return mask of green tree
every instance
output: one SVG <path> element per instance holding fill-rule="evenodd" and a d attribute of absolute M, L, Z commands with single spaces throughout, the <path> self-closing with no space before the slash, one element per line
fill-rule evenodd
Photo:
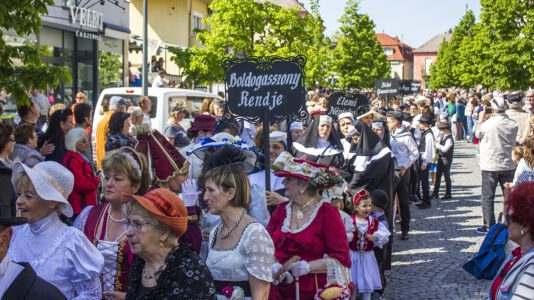
<path fill-rule="evenodd" d="M 99 81 L 100 85 L 99 88 L 100 90 L 114 85 L 121 80 L 121 74 L 122 64 L 121 57 L 119 54 L 102 51 L 99 54 Z"/>
<path fill-rule="evenodd" d="M 197 36 L 203 47 L 194 46 L 190 49 L 171 49 L 174 54 L 173 60 L 183 71 L 188 80 L 202 84 L 225 80 L 221 62 L 226 58 L 276 55 L 284 57 L 310 54 L 307 50 L 314 44 L 318 53 L 313 56 L 314 61 L 319 60 L 320 54 L 325 52 L 324 48 L 319 45 L 326 45 L 326 41 L 315 31 L 310 35 L 309 28 L 317 28 L 319 21 L 322 30 L 322 21 L 315 19 L 312 23 L 309 16 L 302 16 L 297 9 L 291 9 L 278 6 L 269 2 L 262 3 L 252 0 L 235 1 L 231 0 L 214 0 L 209 7 L 213 13 L 204 22 L 209 29 L 196 32 Z M 318 73 L 325 71 L 316 67 L 321 71 L 313 70 L 306 73 L 312 77 L 308 81 L 318 80 Z"/>
<path fill-rule="evenodd" d="M 532 31 L 534 19 L 534 1 L 528 0 L 519 0 L 515 1 L 505 0 L 481 0 L 482 8 L 480 18 L 481 27 L 474 39 L 474 47 L 479 49 L 482 83 L 488 87 L 502 89 L 523 89 L 531 86 L 534 81 L 534 36 Z"/>
<path fill-rule="evenodd" d="M 429 87 L 434 88 L 451 87 L 455 85 L 453 81 L 452 69 L 453 59 L 454 54 L 451 50 L 450 43 L 444 39 L 441 44 L 438 53 L 435 63 L 431 65 L 430 70 L 430 78 Z"/>
<path fill-rule="evenodd" d="M 311 0 L 310 2 L 311 14 L 306 17 L 306 31 L 309 36 L 308 45 L 305 46 L 305 56 L 307 57 L 306 72 L 306 85 L 309 87 L 313 87 L 317 85 L 324 86 L 328 84 L 325 79 L 329 73 L 329 68 L 332 59 L 331 40 L 324 35 L 324 22 L 319 12 L 319 0 Z"/>
<path fill-rule="evenodd" d="M 449 41 L 442 41 L 435 64 L 431 68 L 430 85 L 432 88 L 451 87 L 470 87 L 475 86 L 478 70 L 474 68 L 472 63 L 475 58 L 473 56 L 472 43 L 475 33 L 475 23 L 476 19 L 474 14 L 471 10 L 467 10 L 465 14 L 456 27 L 452 31 L 452 35 Z"/>
<path fill-rule="evenodd" d="M 29 103 L 28 92 L 33 89 L 44 90 L 49 87 L 56 87 L 63 83 L 71 80 L 69 72 L 66 68 L 53 66 L 43 63 L 40 58 L 39 51 L 35 45 L 30 45 L 26 44 L 18 45 L 7 42 L 4 36 L 6 31 L 14 31 L 17 35 L 22 37 L 38 35 L 41 27 L 41 20 L 40 15 L 48 14 L 46 5 L 51 5 L 55 2 L 52 0 L 2 0 L 0 3 L 0 87 L 10 93 L 18 103 Z"/>
<path fill-rule="evenodd" d="M 374 80 L 389 77 L 390 71 L 390 65 L 376 37 L 374 29 L 375 25 L 368 15 L 359 12 L 359 1 L 355 0 L 348 0 L 344 13 L 340 20 L 341 24 L 340 30 L 342 34 L 334 51 L 334 56 L 332 68 L 338 77 L 339 75 L 338 85 L 342 88 L 369 88 L 374 86 Z"/>

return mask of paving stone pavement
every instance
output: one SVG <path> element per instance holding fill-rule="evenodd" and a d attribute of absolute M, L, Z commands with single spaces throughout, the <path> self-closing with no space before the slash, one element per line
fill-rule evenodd
<path fill-rule="evenodd" d="M 474 230 L 482 224 L 482 212 L 480 204 L 481 184 L 481 173 L 475 156 L 476 150 L 474 145 L 463 141 L 456 143 L 452 171 L 452 200 L 432 200 L 432 207 L 423 211 L 411 205 L 411 223 L 410 239 L 406 241 L 400 241 L 400 230 L 394 236 L 392 263 L 392 270 L 385 272 L 388 281 L 385 293 L 387 299 L 486 299 L 490 281 L 484 280 L 478 280 L 463 270 L 462 265 L 478 251 L 484 237 Z M 502 199 L 499 187 L 496 198 L 495 211 L 502 211 Z M 444 194 L 444 182 L 442 182 L 441 194 Z"/>

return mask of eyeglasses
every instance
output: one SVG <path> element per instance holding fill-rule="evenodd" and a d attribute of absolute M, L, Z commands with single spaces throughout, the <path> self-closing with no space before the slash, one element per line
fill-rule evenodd
<path fill-rule="evenodd" d="M 134 220 L 134 221 L 127 219 L 126 219 L 123 224 L 123 229 L 126 230 L 131 227 L 134 230 L 132 231 L 139 232 L 143 227 L 143 226 L 151 224 L 147 222 L 145 223 L 144 223 L 137 221 Z"/>

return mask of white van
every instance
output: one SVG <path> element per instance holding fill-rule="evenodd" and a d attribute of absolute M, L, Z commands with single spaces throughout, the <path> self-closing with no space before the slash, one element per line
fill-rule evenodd
<path fill-rule="evenodd" d="M 169 112 L 173 104 L 177 102 L 184 102 L 188 113 L 180 124 L 187 130 L 190 126 L 192 119 L 198 112 L 204 99 L 211 98 L 223 101 L 223 98 L 216 94 L 201 91 L 193 90 L 170 88 L 148 88 L 148 95 L 153 104 L 150 114 L 152 128 L 156 129 L 162 133 L 169 117 Z M 102 91 L 95 107 L 91 134 L 93 147 L 95 146 L 96 133 L 96 129 L 100 120 L 105 116 L 99 112 L 104 99 L 108 100 L 113 96 L 119 96 L 123 98 L 130 99 L 134 105 L 138 106 L 138 99 L 142 94 L 142 88 L 138 87 L 121 87 L 119 88 L 109 88 Z M 97 153 L 93 148 L 93 154 Z"/>

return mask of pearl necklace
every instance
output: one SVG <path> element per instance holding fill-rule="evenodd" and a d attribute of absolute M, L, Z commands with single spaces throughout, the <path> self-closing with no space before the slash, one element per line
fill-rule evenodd
<path fill-rule="evenodd" d="M 108 217 L 113 221 L 117 223 L 122 223 L 126 221 L 126 218 L 120 219 L 115 219 L 112 215 L 110 210 L 108 213 Z"/>

